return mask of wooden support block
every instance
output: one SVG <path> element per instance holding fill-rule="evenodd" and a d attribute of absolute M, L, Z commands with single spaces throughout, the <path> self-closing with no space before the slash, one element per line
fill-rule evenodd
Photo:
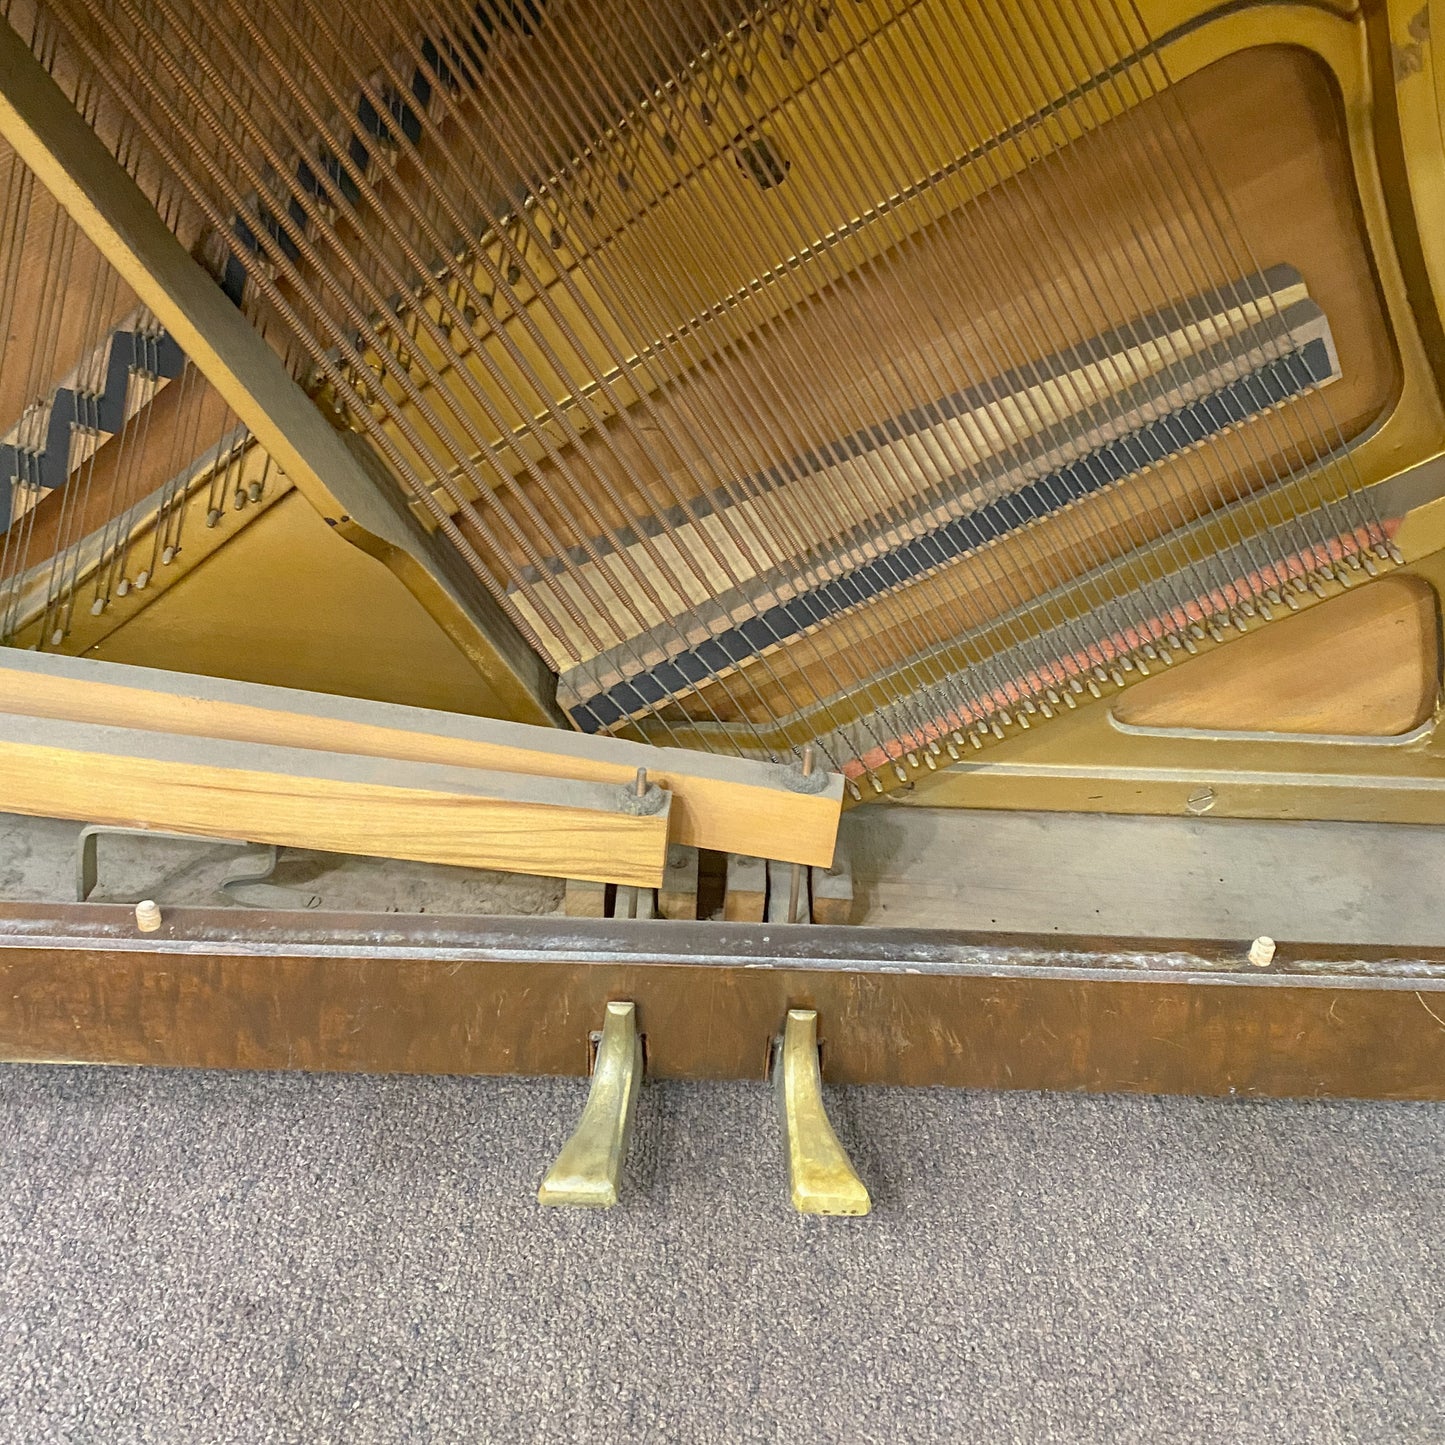
<path fill-rule="evenodd" d="M 658 917 L 656 892 L 652 889 L 627 886 L 619 886 L 614 891 L 611 915 L 614 919 L 651 920 Z"/>
<path fill-rule="evenodd" d="M 724 916 L 727 921 L 762 922 L 765 916 L 768 880 L 766 860 L 753 856 L 733 854 L 728 856 Z"/>
<path fill-rule="evenodd" d="M 776 764 L 578 734 L 563 730 L 33 652 L 0 648 L 0 705 L 11 712 L 89 723 L 442 765 L 618 785 L 629 783 L 642 766 L 652 781 L 672 794 L 672 842 L 826 867 L 832 860 L 842 803 L 843 779 L 833 774 L 817 794 L 789 788 L 789 770 Z"/>
<path fill-rule="evenodd" d="M 852 865 L 846 847 L 840 844 L 831 867 L 825 869 L 816 867 L 811 870 L 812 919 L 819 924 L 845 925 L 853 922 L 856 908 Z"/>
<path fill-rule="evenodd" d="M 627 810 L 626 790 L 617 787 L 394 761 L 0 714 L 0 811 L 188 833 L 231 836 L 286 846 L 656 887 L 665 865 L 670 800 L 663 793 L 657 811 L 640 816 Z"/>
<path fill-rule="evenodd" d="M 767 864 L 768 897 L 766 918 L 769 923 L 807 923 L 811 921 L 809 893 L 809 869 L 793 864 L 769 860 Z M 797 893 L 794 899 L 795 881 Z"/>
<path fill-rule="evenodd" d="M 564 893 L 563 914 L 569 917 L 603 918 L 608 916 L 607 903 L 607 887 L 606 883 L 577 879 L 567 879 Z"/>
<path fill-rule="evenodd" d="M 658 910 L 663 918 L 675 920 L 696 920 L 698 915 L 699 857 L 697 850 L 676 843 L 668 851 L 667 865 L 662 884 L 658 892 Z"/>

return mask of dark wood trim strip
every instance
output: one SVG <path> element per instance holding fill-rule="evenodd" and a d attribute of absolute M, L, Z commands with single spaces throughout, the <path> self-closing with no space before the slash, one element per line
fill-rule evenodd
<path fill-rule="evenodd" d="M 653 1077 L 764 1079 L 770 1042 L 790 1006 L 819 1010 L 825 1076 L 832 1082 L 1267 1096 L 1445 1098 L 1445 959 L 1437 952 L 1283 947 L 1268 970 L 1248 966 L 1242 947 L 862 929 L 560 919 L 479 919 L 168 910 L 160 933 L 138 934 L 129 908 L 10 905 L 0 915 L 0 1058 L 230 1068 L 498 1074 L 584 1074 L 589 1038 L 610 999 L 635 999 Z"/>

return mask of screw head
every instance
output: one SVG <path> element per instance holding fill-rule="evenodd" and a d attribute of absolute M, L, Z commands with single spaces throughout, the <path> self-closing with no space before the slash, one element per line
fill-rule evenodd
<path fill-rule="evenodd" d="M 1216 796 L 1212 787 L 1202 786 L 1193 790 L 1189 795 L 1186 801 L 1186 808 L 1190 814 L 1198 816 L 1203 815 L 1211 811 L 1215 804 Z"/>

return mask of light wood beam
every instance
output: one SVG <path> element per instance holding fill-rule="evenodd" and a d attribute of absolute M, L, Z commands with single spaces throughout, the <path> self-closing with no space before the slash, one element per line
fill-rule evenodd
<path fill-rule="evenodd" d="M 622 785 L 634 779 L 638 768 L 673 795 L 672 841 L 676 843 L 823 867 L 831 865 L 842 804 L 843 778 L 826 774 L 817 793 L 795 791 L 792 771 L 779 765 L 416 708 L 11 649 L 0 649 L 0 706 L 12 713 L 255 743 Z"/>
<path fill-rule="evenodd" d="M 661 883 L 666 855 L 670 800 L 664 792 L 652 814 L 628 812 L 623 787 L 465 769 L 0 713 L 0 811 L 224 837 L 302 848 L 650 887 Z"/>

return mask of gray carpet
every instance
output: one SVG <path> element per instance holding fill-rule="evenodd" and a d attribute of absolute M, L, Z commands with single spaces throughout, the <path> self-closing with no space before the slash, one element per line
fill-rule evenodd
<path fill-rule="evenodd" d="M 834 1112 L 877 1201 L 869 1220 L 803 1220 L 785 1208 L 773 1115 L 764 1086 L 652 1086 L 644 1093 L 628 1204 L 604 1216 L 540 1211 L 530 1196 L 580 1097 L 579 1083 L 255 1076 L 8 1068 L 0 1072 L 0 1438 L 7 1442 L 181 1442 L 834 1441 L 1440 1441 L 1445 1438 L 1444 1108 L 1064 1098 L 873 1090 L 836 1095 Z"/>

